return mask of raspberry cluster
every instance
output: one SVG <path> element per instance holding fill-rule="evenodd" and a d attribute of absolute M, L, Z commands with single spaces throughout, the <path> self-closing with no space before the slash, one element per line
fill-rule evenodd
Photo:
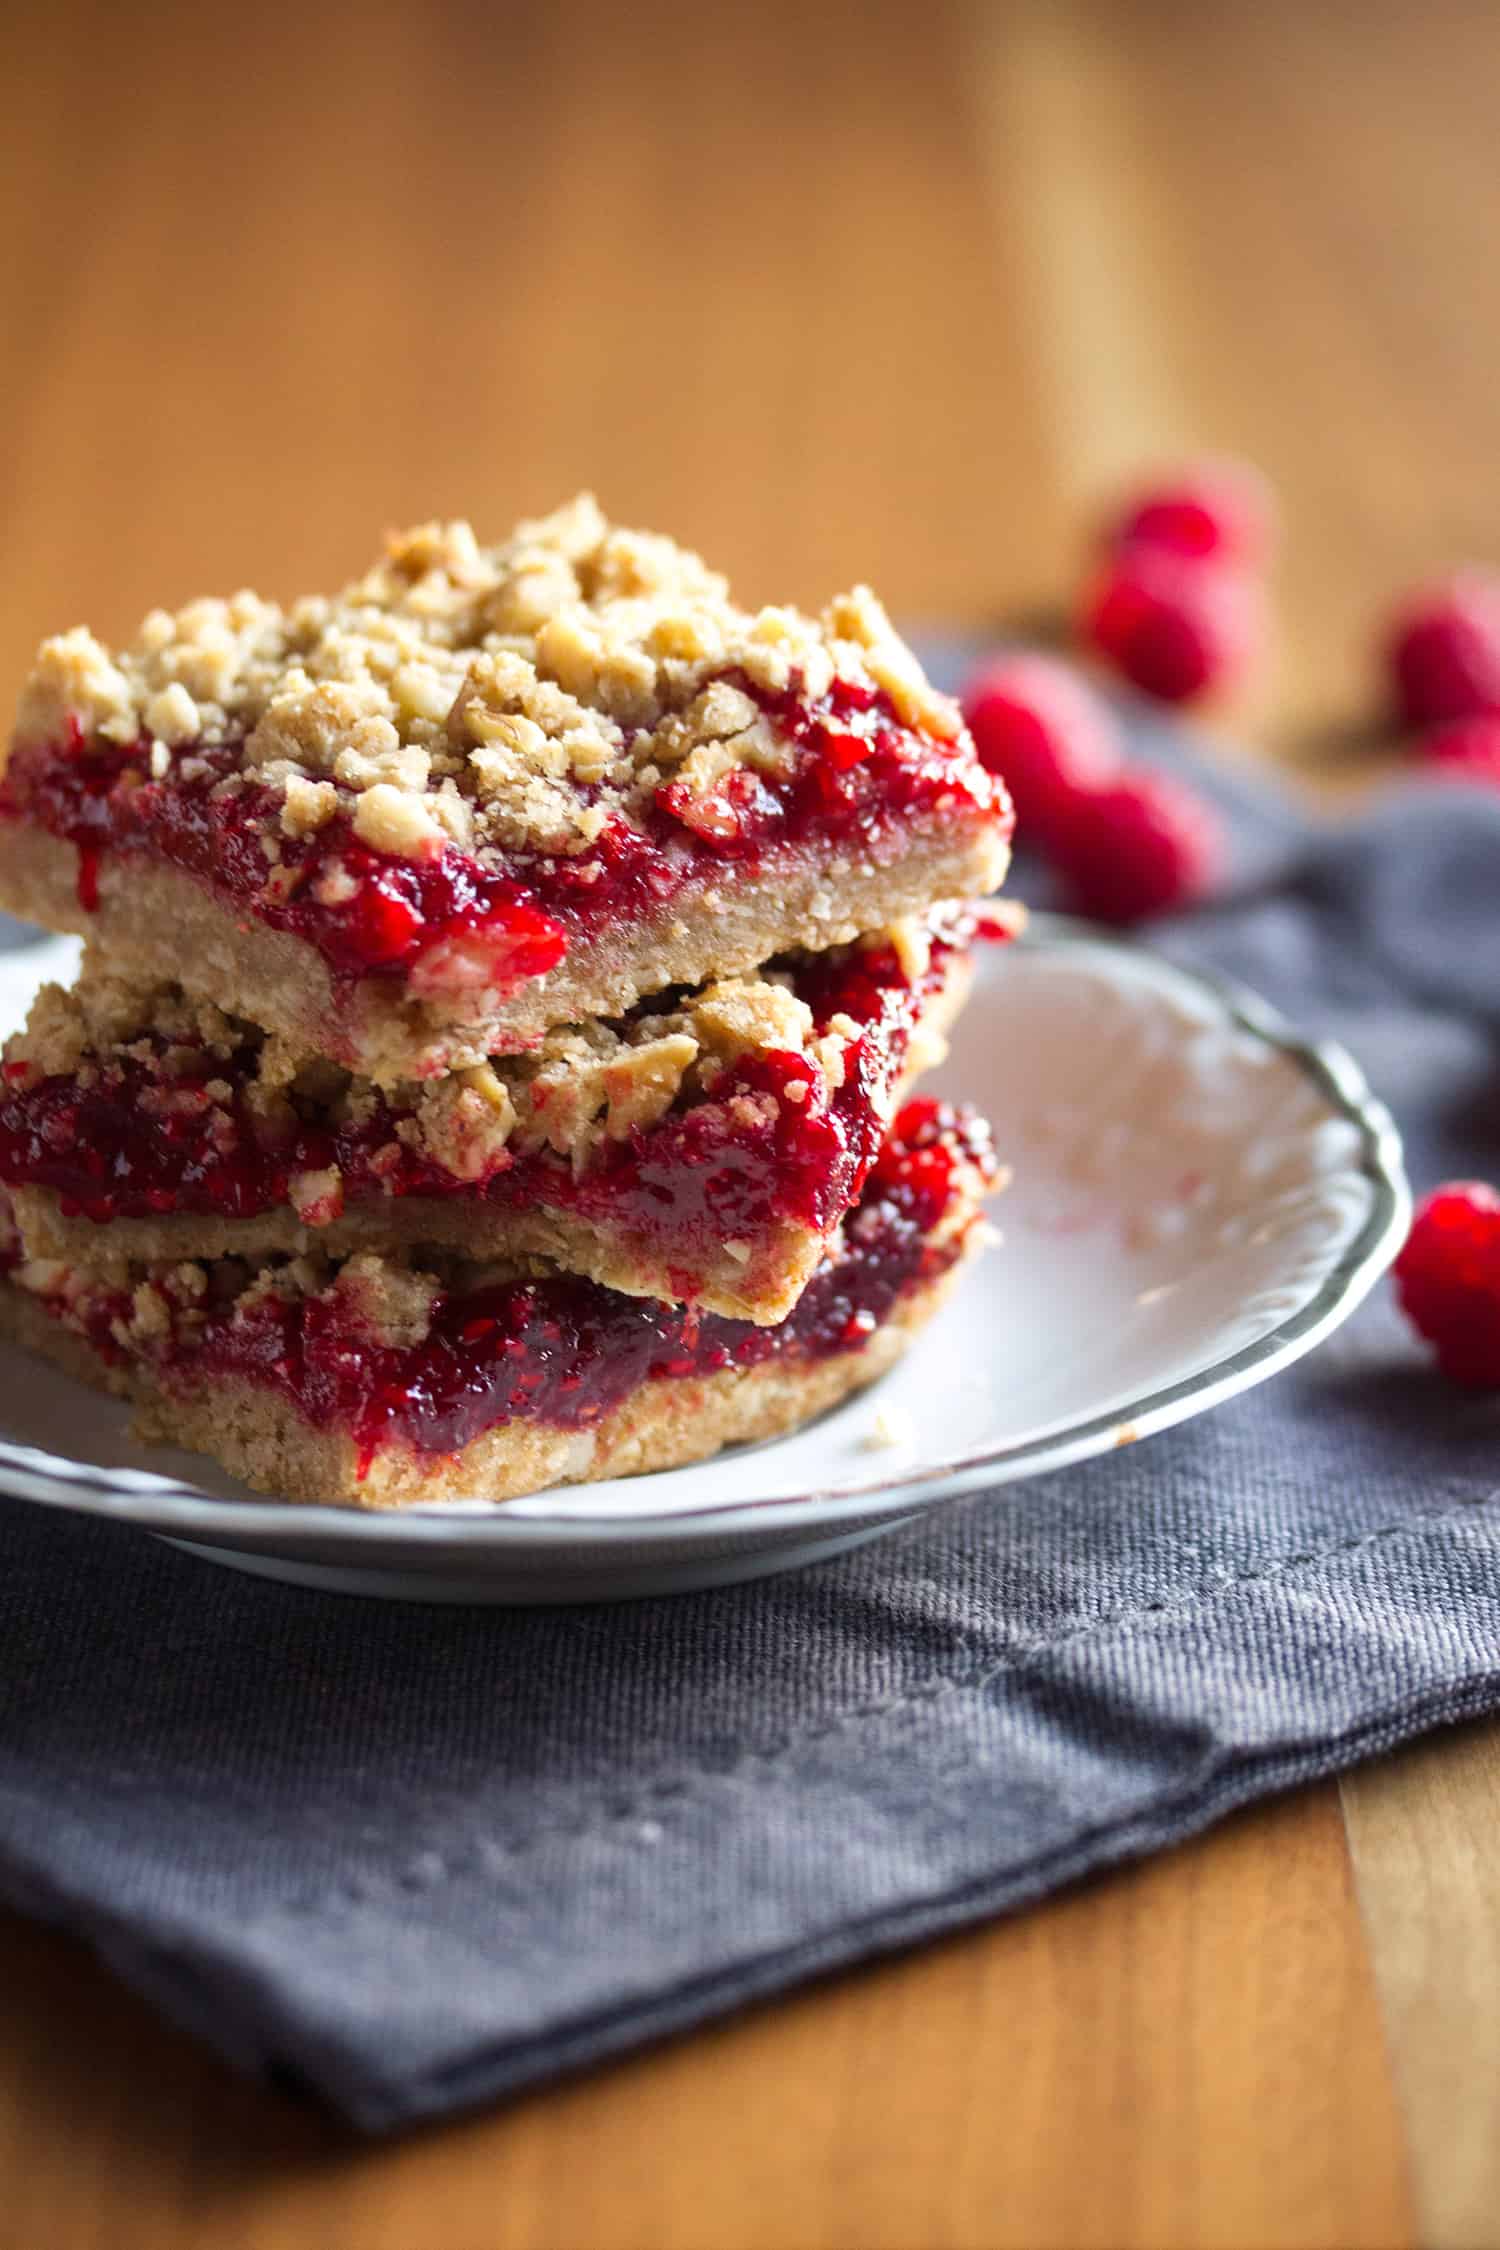
<path fill-rule="evenodd" d="M 1212 808 L 1183 782 L 1128 762 L 1116 720 L 1073 670 L 1036 653 L 1009 653 L 992 660 L 971 680 L 964 709 L 981 757 L 1009 785 L 1021 834 L 1050 861 L 1071 907 L 1097 920 L 1126 924 L 1189 904 L 1213 887 L 1226 858 L 1221 826 Z M 1235 678 L 1249 664 L 1263 637 L 1263 576 L 1275 535 L 1270 491 L 1257 472 L 1239 463 L 1209 460 L 1137 492 L 1108 522 L 1102 541 L 1103 560 L 1084 592 L 1077 617 L 1081 642 L 1139 690 L 1164 703 L 1183 704 Z"/>
<path fill-rule="evenodd" d="M 981 757 L 1009 785 L 1022 837 L 1048 859 L 1071 906 L 1096 920 L 1124 924 L 1189 904 L 1211 888 L 1224 861 L 1223 839 L 1214 810 L 1184 783 L 1129 763 L 1115 718 L 1074 670 L 1047 656 L 1021 652 L 993 658 L 970 682 L 964 709 Z M 1168 704 L 1186 703 L 1241 674 L 1263 637 L 1263 576 L 1273 543 L 1274 517 L 1267 488 L 1255 472 L 1236 464 L 1208 462 L 1138 493 L 1107 525 L 1100 562 L 1077 609 L 1080 642 L 1140 691 Z M 1392 709 L 1435 779 L 1500 788 L 1500 573 L 1468 568 L 1411 594 L 1397 607 L 1384 636 L 1383 657 Z M 1466 1387 L 1500 1391 L 1500 1190 L 1462 1179 L 1441 1185 L 1422 1202 L 1394 1272 L 1400 1303 L 1447 1377 Z"/>
<path fill-rule="evenodd" d="M 1226 858 L 1222 833 L 1216 813 L 1186 783 L 1129 762 L 1113 715 L 1073 670 L 1049 657 L 1023 652 L 995 657 L 974 677 L 964 698 L 967 719 L 983 762 L 1006 781 L 1016 808 L 1019 833 L 1038 848 L 1058 875 L 1071 908 L 1096 920 L 1123 925 L 1187 905 L 1211 889 Z"/>

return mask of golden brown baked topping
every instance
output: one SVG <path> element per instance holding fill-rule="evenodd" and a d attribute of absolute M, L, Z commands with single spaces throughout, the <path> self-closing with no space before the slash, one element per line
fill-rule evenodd
<path fill-rule="evenodd" d="M 428 524 L 390 539 L 383 559 L 337 596 L 276 605 L 247 592 L 150 613 L 132 645 L 111 652 L 83 627 L 44 641 L 20 701 L 17 740 L 56 739 L 76 724 L 85 742 L 118 747 L 146 740 L 153 778 L 191 777 L 200 746 L 238 746 L 238 763 L 216 786 L 233 791 L 251 776 L 280 800 L 268 831 L 301 839 L 348 804 L 357 836 L 380 851 L 421 859 L 450 841 L 481 856 L 521 850 L 573 855 L 590 847 L 611 814 L 639 821 L 657 790 L 672 783 L 703 796 L 740 764 L 766 776 L 785 773 L 795 753 L 747 687 L 778 696 L 796 679 L 809 699 L 825 694 L 834 676 L 887 693 L 908 725 L 948 741 L 960 731 L 956 706 L 932 689 L 867 588 L 837 598 L 816 620 L 787 608 L 741 609 L 720 576 L 668 538 L 611 526 L 588 495 L 484 548 L 466 524 Z"/>

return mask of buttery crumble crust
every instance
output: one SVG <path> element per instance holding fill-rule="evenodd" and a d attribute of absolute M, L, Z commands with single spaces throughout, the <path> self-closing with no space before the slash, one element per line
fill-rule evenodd
<path fill-rule="evenodd" d="M 200 747 L 239 744 L 238 765 L 214 785 L 225 793 L 265 784 L 279 802 L 262 835 L 273 861 L 279 836 L 305 837 L 348 808 L 357 837 L 379 851 L 421 859 L 454 842 L 485 863 L 518 850 L 571 856 L 589 849 L 612 814 L 639 822 L 659 789 L 676 782 L 700 801 L 736 765 L 769 775 L 785 772 L 792 749 L 737 678 L 773 696 L 798 679 L 806 697 L 819 698 L 835 676 L 884 691 L 907 724 L 946 741 L 962 732 L 957 705 L 933 690 L 868 588 L 837 597 L 816 620 L 780 606 L 749 613 L 732 602 L 725 580 L 667 537 L 610 526 L 588 495 L 484 548 L 466 523 L 428 524 L 391 538 L 384 559 L 335 598 L 307 597 L 285 608 L 247 592 L 150 613 L 133 645 L 111 652 L 83 627 L 44 641 L 20 701 L 17 741 L 54 739 L 76 724 L 85 741 L 120 747 L 147 738 L 153 777 L 201 778 Z M 319 878 L 335 903 L 340 869 L 336 861 Z"/>
<path fill-rule="evenodd" d="M 59 1192 L 18 1182 L 11 1191 L 21 1239 L 15 1253 L 74 1267 L 91 1267 L 101 1258 L 141 1261 L 159 1270 L 186 1261 L 293 1254 L 315 1241 L 333 1255 L 445 1246 L 470 1258 L 531 1256 L 621 1293 L 681 1303 L 689 1295 L 704 1311 L 769 1326 L 790 1314 L 824 1251 L 827 1228 L 787 1217 L 746 1239 L 689 1242 L 643 1230 L 625 1213 L 560 1209 L 550 1194 L 497 1204 L 429 1187 L 381 1198 L 378 1182 L 402 1171 L 387 1106 L 379 1130 L 364 1139 L 375 1161 L 355 1186 L 338 1169 L 283 1169 L 285 1201 L 246 1216 L 173 1210 L 101 1220 L 65 1210 Z M 886 1087 L 881 1114 L 895 1114 L 919 1075 L 942 1059 L 947 1032 L 965 1001 L 971 973 L 970 957 L 961 951 L 947 959 L 913 1022 L 895 1082 Z M 297 1064 L 292 1052 L 269 1040 L 259 1051 L 257 1086 L 284 1086 Z M 348 1075 L 330 1065 L 309 1083 L 321 1087 L 324 1106 L 302 1120 L 315 1134 L 330 1127 L 328 1103 L 342 1100 Z M 247 1105 L 242 1099 L 238 1116 L 211 1112 L 214 1132 L 237 1131 L 236 1157 L 246 1154 Z M 810 1091 L 801 1075 L 793 1072 L 781 1085 L 784 1100 Z M 721 1090 L 714 1097 L 726 1124 L 732 1115 Z M 197 1080 L 178 1093 L 206 1084 L 201 1056 Z M 482 1075 L 492 1089 L 504 1087 L 492 1070 Z M 205 1136 L 194 1130 L 191 1138 L 201 1153 Z"/>
<path fill-rule="evenodd" d="M 754 975 L 717 980 L 668 1004 L 644 1003 L 624 1019 L 555 1027 L 531 1052 L 462 1068 L 436 1080 L 403 1082 L 382 1091 L 326 1058 L 301 1056 L 257 1027 L 173 986 L 144 984 L 119 975 L 91 951 L 75 987 L 43 986 L 24 1027 L 4 1044 L 4 1081 L 19 1090 L 51 1077 L 71 1077 L 85 1093 L 112 1066 L 139 1062 L 153 1075 L 140 1106 L 152 1123 L 166 1123 L 179 1105 L 215 1110 L 226 1154 L 235 1143 L 235 1076 L 240 1079 L 258 1129 L 271 1147 L 293 1127 L 296 1114 L 320 1113 L 332 1125 L 393 1114 L 396 1137 L 459 1180 L 476 1181 L 490 1173 L 510 1146 L 526 1152 L 547 1146 L 581 1172 L 600 1143 L 652 1127 L 673 1107 L 711 1094 L 721 1076 L 747 1054 L 774 1051 L 803 1055 L 818 1069 L 830 1094 L 844 1084 L 846 1052 L 861 1026 L 838 1013 L 818 1036 L 812 1010 L 796 993 L 794 968 L 771 966 Z M 926 971 L 931 946 L 927 924 L 914 918 L 857 941 L 865 948 L 893 947 L 913 983 Z M 307 1224 L 324 1224 L 343 1207 L 340 1174 L 334 1169 L 299 1175 L 292 1199 Z M 202 1076 L 205 1054 L 228 1074 Z"/>

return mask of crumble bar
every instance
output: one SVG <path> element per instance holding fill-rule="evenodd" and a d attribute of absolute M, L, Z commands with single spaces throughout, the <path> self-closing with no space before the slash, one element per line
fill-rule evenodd
<path fill-rule="evenodd" d="M 970 1115 L 922 1099 L 907 1105 L 871 1170 L 861 1201 L 786 1322 L 765 1328 L 620 1295 L 533 1262 L 491 1269 L 452 1259 L 302 1256 L 252 1265 L 236 1260 L 143 1267 L 122 1262 L 83 1269 L 26 1257 L 13 1234 L 0 1248 L 0 1321 L 14 1339 L 135 1403 L 138 1435 L 207 1452 L 257 1489 L 294 1499 L 384 1507 L 474 1495 L 500 1500 L 551 1485 L 664 1468 L 707 1457 L 731 1441 L 780 1435 L 878 1377 L 937 1306 L 965 1256 L 980 1243 L 979 1200 L 996 1174 L 987 1129 Z"/>
<path fill-rule="evenodd" d="M 131 647 L 111 651 L 82 627 L 44 642 L 24 692 L 0 795 L 0 903 L 31 920 L 94 937 L 119 971 L 149 982 L 184 976 L 199 994 L 382 1084 L 437 1074 L 531 1047 L 551 1025 L 622 1014 L 647 992 L 739 974 L 793 945 L 821 949 L 944 900 L 988 893 L 1005 874 L 1012 817 L 1003 786 L 981 766 L 954 703 L 935 692 L 867 589 L 837 598 L 815 620 L 788 608 L 740 609 L 720 576 L 667 538 L 611 527 L 587 497 L 487 548 L 465 524 L 428 525 L 392 539 L 381 562 L 338 596 L 277 605 L 247 593 L 151 613 Z"/>
<path fill-rule="evenodd" d="M 948 910 L 820 955 L 792 955 L 756 974 L 641 1003 L 625 1020 L 554 1029 L 535 1052 L 384 1090 L 325 1060 L 298 1058 L 254 1026 L 172 986 L 139 986 L 90 961 L 74 989 L 44 988 L 0 1064 L 0 1168 L 28 1254 L 84 1265 L 101 1254 L 149 1260 L 267 1255 L 321 1244 L 330 1251 L 445 1246 L 479 1259 L 534 1253 L 613 1288 L 768 1324 L 789 1313 L 863 1181 L 906 1086 L 943 1054 L 944 1035 L 967 995 L 975 931 L 999 935 L 998 917 Z"/>

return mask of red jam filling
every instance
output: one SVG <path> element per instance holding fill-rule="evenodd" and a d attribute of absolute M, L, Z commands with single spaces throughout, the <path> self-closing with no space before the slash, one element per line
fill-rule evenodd
<path fill-rule="evenodd" d="M 572 1429 L 591 1427 L 648 1380 L 706 1375 L 778 1359 L 811 1362 L 862 1349 L 908 1292 L 948 1269 L 962 1249 L 962 1226 L 936 1241 L 935 1233 L 966 1192 L 954 1179 L 960 1165 L 993 1173 L 993 1154 L 983 1121 L 928 1098 L 907 1104 L 877 1161 L 839 1253 L 819 1269 L 788 1319 L 771 1329 L 622 1295 L 564 1275 L 458 1292 L 437 1301 L 427 1336 L 418 1346 L 390 1348 L 353 1333 L 337 1288 L 314 1298 L 263 1298 L 245 1312 L 228 1308 L 152 1364 L 165 1389 L 236 1379 L 280 1393 L 314 1427 L 348 1429 L 358 1450 L 362 1475 L 381 1448 L 395 1443 L 430 1457 L 453 1456 L 486 1431 L 517 1419 Z M 124 1296 L 106 1293 L 89 1302 L 84 1324 L 90 1341 L 106 1360 L 121 1357 L 110 1325 L 129 1308 Z"/>
<path fill-rule="evenodd" d="M 347 808 L 305 838 L 280 837 L 278 796 L 255 780 L 240 782 L 238 744 L 179 753 L 169 779 L 152 779 L 147 739 L 122 747 L 85 740 L 75 721 L 64 743 L 17 745 L 0 790 L 0 817 L 31 819 L 79 848 L 79 900 L 90 911 L 97 905 L 100 856 L 107 850 L 146 855 L 189 873 L 234 908 L 315 946 L 339 985 L 368 977 L 409 976 L 436 989 L 478 984 L 503 992 L 548 972 L 574 943 L 623 918 L 651 917 L 692 883 L 706 884 L 726 861 L 754 869 L 778 850 L 813 840 L 821 846 L 857 839 L 875 849 L 912 818 L 963 806 L 1009 824 L 1003 789 L 984 771 L 965 735 L 949 743 L 907 727 L 884 692 L 836 679 L 825 696 L 768 695 L 735 674 L 798 750 L 788 776 L 770 778 L 736 767 L 714 788 L 696 794 L 677 782 L 659 789 L 639 828 L 612 814 L 593 846 L 576 856 L 517 853 L 491 866 L 450 844 L 420 862 L 377 852 L 355 838 Z M 263 847 L 268 831 L 280 839 L 274 866 Z"/>
<path fill-rule="evenodd" d="M 495 1212 L 541 1205 L 615 1227 L 671 1271 L 674 1287 L 691 1299 L 698 1276 L 720 1262 L 726 1239 L 752 1244 L 746 1284 L 758 1280 L 756 1251 L 771 1259 L 777 1221 L 827 1231 L 857 1195 L 875 1154 L 913 1030 L 974 931 L 975 916 L 955 912 L 935 924 L 927 968 L 914 983 L 891 945 L 795 957 L 795 991 L 809 1006 L 819 1035 L 841 1013 L 860 1027 L 845 1053 L 845 1082 L 831 1095 L 821 1074 L 800 1054 L 773 1051 L 742 1059 L 703 1097 L 622 1141 L 604 1141 L 582 1174 L 552 1149 L 503 1153 L 487 1180 L 464 1182 L 396 1138 L 396 1116 L 378 1096 L 374 1114 L 332 1127 L 317 1112 L 271 1143 L 247 1096 L 252 1057 L 224 1059 L 204 1050 L 199 1067 L 167 1076 L 160 1067 L 161 1040 L 137 1042 L 147 1053 L 112 1058 L 87 1077 L 53 1076 L 27 1085 L 25 1063 L 6 1066 L 11 1084 L 0 1091 L 0 1181 L 49 1189 L 64 1213 L 98 1222 L 180 1213 L 231 1219 L 257 1216 L 285 1204 L 297 1175 L 339 1169 L 345 1209 L 391 1196 L 480 1197 Z M 208 1085 L 228 1081 L 230 1101 L 210 1098 Z"/>

